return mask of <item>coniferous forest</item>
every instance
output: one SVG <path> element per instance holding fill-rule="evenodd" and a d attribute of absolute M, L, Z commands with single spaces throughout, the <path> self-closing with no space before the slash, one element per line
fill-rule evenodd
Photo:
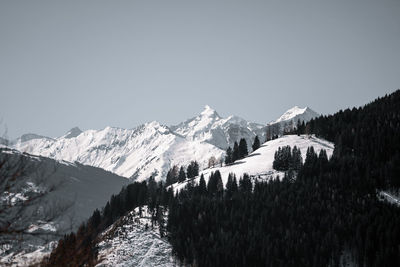
<path fill-rule="evenodd" d="M 151 179 L 146 183 L 134 183 L 123 189 L 119 195 L 113 196 L 102 211 L 95 211 L 90 219 L 77 232 L 64 237 L 48 259 L 42 264 L 49 266 L 66 266 L 93 265 L 96 261 L 95 239 L 98 234 L 120 217 L 137 206 L 148 205 L 156 221 L 161 217 L 157 215 L 168 206 L 168 224 L 163 233 L 172 245 L 174 254 L 183 265 L 196 266 L 345 266 L 349 264 L 356 266 L 400 266 L 400 208 L 379 199 L 378 192 L 382 190 L 398 190 L 400 185 L 400 90 L 378 99 L 362 107 L 345 110 L 329 116 L 321 116 L 296 129 L 292 134 L 313 134 L 335 143 L 333 155 L 329 160 L 324 151 L 316 154 L 313 148 L 309 148 L 303 163 L 297 149 L 285 147 L 276 153 L 276 168 L 287 171 L 285 177 L 265 182 L 253 182 L 247 174 L 230 175 L 227 184 L 224 189 L 219 171 L 213 172 L 207 184 L 202 176 L 198 185 L 188 183 L 188 187 L 175 195 L 162 184 Z M 236 143 L 237 149 L 229 150 L 239 158 L 245 155 L 237 155 L 240 145 Z M 172 177 L 183 177 L 176 168 Z M 190 169 L 190 174 L 198 172 L 194 165 Z"/>

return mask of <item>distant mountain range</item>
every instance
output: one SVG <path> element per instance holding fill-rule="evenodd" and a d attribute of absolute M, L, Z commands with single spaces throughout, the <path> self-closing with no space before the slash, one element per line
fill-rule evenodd
<path fill-rule="evenodd" d="M 246 138 L 249 148 L 257 134 L 261 141 L 265 140 L 267 127 L 273 125 L 279 125 L 281 130 L 290 125 L 295 125 L 298 120 L 307 121 L 319 115 L 309 108 L 294 107 L 286 112 L 275 121 L 265 125 L 248 121 L 236 116 L 230 116 L 224 119 L 211 107 L 205 106 L 204 110 L 197 116 L 179 124 L 169 127 L 155 121 L 145 124 L 133 129 L 127 129 L 108 127 L 101 130 L 93 130 L 81 131 L 78 127 L 73 128 L 64 135 L 57 138 L 51 138 L 34 134 L 25 134 L 12 143 L 12 147 L 20 151 L 51 158 L 84 164 L 102 168 L 133 180 L 142 181 L 152 176 L 159 180 L 165 179 L 166 173 L 172 165 L 186 165 L 192 160 L 197 160 L 202 168 L 207 166 L 208 159 L 212 156 L 219 158 L 224 157 L 224 152 L 228 146 L 232 146 L 235 141 Z"/>
<path fill-rule="evenodd" d="M 31 133 L 25 134 L 16 140 L 10 142 L 4 138 L 0 139 L 1 150 L 0 157 L 22 159 L 35 170 L 20 178 L 17 183 L 2 195 L 0 199 L 5 203 L 21 203 L 33 196 L 40 195 L 35 201 L 31 201 L 20 217 L 25 219 L 14 222 L 29 231 L 24 237 L 24 243 L 12 243 L 14 236 L 5 237 L 11 248 L 7 251 L 0 250 L 2 263 L 31 261 L 27 258 L 40 258 L 51 251 L 52 241 L 71 230 L 76 230 L 79 223 L 85 220 L 95 209 L 104 206 L 110 195 L 118 192 L 123 186 L 131 181 L 143 181 L 152 176 L 157 180 L 164 180 L 168 169 L 173 165 L 188 165 L 191 160 L 199 161 L 203 173 L 208 177 L 209 172 L 215 169 L 206 169 L 209 158 L 213 156 L 217 158 L 224 157 L 226 148 L 242 138 L 246 139 L 250 149 L 252 142 L 257 134 L 262 142 L 266 139 L 267 128 L 274 125 L 281 130 L 298 121 L 307 121 L 319 115 L 308 108 L 293 107 L 275 121 L 265 125 L 248 121 L 236 116 L 222 117 L 208 105 L 204 109 L 198 116 L 174 126 L 167 126 L 155 121 L 147 123 L 133 129 L 107 127 L 101 130 L 92 130 L 82 131 L 76 126 L 61 137 L 53 138 Z M 254 175 L 269 176 L 280 175 L 271 169 L 272 156 L 278 144 L 291 143 L 282 138 L 270 142 L 256 153 L 234 165 L 221 168 L 225 181 L 228 172 L 236 172 L 240 175 L 244 172 Z M 313 140 L 295 136 L 292 143 L 304 149 L 309 144 L 319 146 Z M 184 184 L 176 184 L 174 188 L 179 189 Z M 11 212 L 9 216 L 12 221 L 13 214 Z M 43 241 L 42 236 L 49 236 Z"/>

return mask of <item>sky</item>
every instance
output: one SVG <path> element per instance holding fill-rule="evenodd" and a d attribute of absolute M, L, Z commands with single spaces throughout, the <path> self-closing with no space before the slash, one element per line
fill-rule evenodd
<path fill-rule="evenodd" d="M 26 133 L 35 133 L 53 137 L 61 136 L 76 125 L 82 129 L 101 129 L 107 126 L 133 128 L 145 122 L 156 120 L 167 125 L 173 125 L 199 114 L 207 103 L 223 116 L 234 114 L 255 122 L 266 123 L 277 118 L 293 105 L 308 106 L 321 114 L 331 114 L 341 109 L 365 104 L 400 87 L 400 0 L 372 0 L 235 1 L 204 0 L 200 1 L 148 1 L 12 1 L 0 0 L 0 129 L 11 139 Z"/>

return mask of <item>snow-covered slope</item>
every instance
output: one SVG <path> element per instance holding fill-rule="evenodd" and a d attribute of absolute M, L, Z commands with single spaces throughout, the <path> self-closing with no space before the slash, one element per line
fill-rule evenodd
<path fill-rule="evenodd" d="M 246 139 L 250 149 L 252 142 L 257 134 L 260 140 L 265 140 L 266 126 L 248 121 L 236 116 L 230 116 L 226 118 L 220 117 L 217 112 L 207 105 L 204 110 L 197 116 L 175 126 L 169 127 L 154 121 L 132 129 L 126 129 L 107 127 L 101 130 L 93 130 L 81 131 L 78 127 L 73 128 L 63 136 L 54 139 L 33 134 L 24 135 L 13 143 L 13 148 L 32 154 L 73 162 L 99 167 L 125 177 L 140 181 L 145 180 L 152 176 L 159 180 L 165 179 L 168 169 L 173 165 L 188 165 L 191 160 L 199 161 L 201 167 L 206 167 L 208 159 L 212 156 L 218 158 L 222 156 L 226 148 L 242 138 Z M 308 108 L 301 109 L 296 107 L 289 110 L 271 125 L 281 125 L 280 130 L 290 121 L 302 120 L 307 121 L 318 114 Z"/>
<path fill-rule="evenodd" d="M 294 107 L 286 111 L 283 115 L 273 122 L 270 124 L 281 122 L 292 120 L 295 120 L 296 123 L 298 118 L 302 121 L 308 121 L 320 115 L 308 107 L 303 108 L 297 107 L 299 106 L 294 106 Z"/>
<path fill-rule="evenodd" d="M 271 122 L 266 126 L 268 127 L 272 127 L 278 130 L 281 134 L 286 128 L 290 130 L 297 125 L 298 121 L 303 122 L 307 122 L 314 118 L 318 117 L 319 115 L 318 113 L 314 111 L 310 108 L 309 107 L 301 108 L 297 106 L 294 106 L 294 107 L 288 110 L 281 116 L 276 120 Z"/>
<path fill-rule="evenodd" d="M 247 121 L 246 120 L 236 116 L 230 116 L 226 118 L 221 118 L 216 111 L 207 105 L 206 105 L 203 111 L 197 116 L 175 126 L 170 127 L 172 130 L 190 140 L 193 140 L 207 142 L 216 146 L 222 149 L 225 149 L 229 146 L 233 147 L 233 143 L 240 140 L 241 138 L 245 138 L 250 146 L 253 141 L 255 136 L 258 135 L 261 137 L 265 135 L 265 131 L 263 129 L 264 125 Z"/>
<path fill-rule="evenodd" d="M 245 158 L 234 162 L 234 164 L 226 166 L 206 169 L 199 173 L 203 174 L 207 183 L 211 172 L 220 171 L 224 185 L 226 184 L 229 173 L 235 173 L 238 179 L 245 173 L 246 173 L 253 177 L 263 179 L 265 180 L 279 176 L 282 178 L 285 173 L 274 170 L 272 167 L 275 152 L 280 147 L 289 145 L 293 148 L 295 146 L 301 150 L 303 161 L 305 160 L 307 148 L 313 146 L 317 154 L 322 149 L 326 150 L 328 157 L 332 155 L 334 147 L 334 144 L 325 140 L 317 138 L 314 136 L 310 136 L 303 135 L 299 136 L 295 135 L 288 135 L 266 142 L 258 149 Z M 185 187 L 188 181 L 172 185 L 176 191 Z M 193 180 L 197 183 L 199 182 L 199 176 Z"/>
<path fill-rule="evenodd" d="M 117 221 L 101 234 L 100 241 L 97 245 L 98 249 L 98 256 L 100 263 L 96 266 L 100 267 L 113 266 L 134 266 L 143 267 L 162 266 L 164 267 L 181 266 L 176 264 L 172 254 L 172 248 L 165 237 L 160 237 L 158 225 L 154 225 L 154 228 L 151 228 L 151 215 L 145 205 L 141 215 L 139 215 L 139 207 L 124 216 Z"/>
<path fill-rule="evenodd" d="M 102 130 L 89 130 L 79 133 L 79 129 L 73 129 L 65 135 L 56 139 L 42 138 L 31 139 L 26 141 L 18 140 L 14 147 L 20 151 L 66 161 L 75 162 L 102 168 L 106 170 L 111 171 L 119 175 L 141 181 L 147 179 L 152 175 L 158 180 L 164 179 L 167 171 L 173 164 L 182 165 L 186 165 L 192 160 L 197 160 L 202 166 L 206 165 L 208 159 L 212 156 L 219 157 L 223 154 L 222 150 L 210 144 L 195 140 L 191 141 L 173 132 L 166 126 L 162 125 L 157 122 L 151 122 L 138 127 L 134 129 L 126 129 L 107 127 Z"/>

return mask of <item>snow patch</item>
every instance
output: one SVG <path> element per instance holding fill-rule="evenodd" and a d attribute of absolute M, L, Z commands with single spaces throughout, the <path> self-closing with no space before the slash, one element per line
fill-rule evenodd
<path fill-rule="evenodd" d="M 172 255 L 172 247 L 165 238 L 161 238 L 159 234 L 157 224 L 151 229 L 151 217 L 149 211 L 145 205 L 140 212 L 139 208 L 135 209 L 109 227 L 101 236 L 102 241 L 98 245 L 99 251 L 98 258 L 102 261 L 96 266 L 100 267 L 109 266 L 138 266 L 142 267 L 153 266 L 162 266 L 166 267 L 173 266 L 178 266 L 175 261 Z"/>

